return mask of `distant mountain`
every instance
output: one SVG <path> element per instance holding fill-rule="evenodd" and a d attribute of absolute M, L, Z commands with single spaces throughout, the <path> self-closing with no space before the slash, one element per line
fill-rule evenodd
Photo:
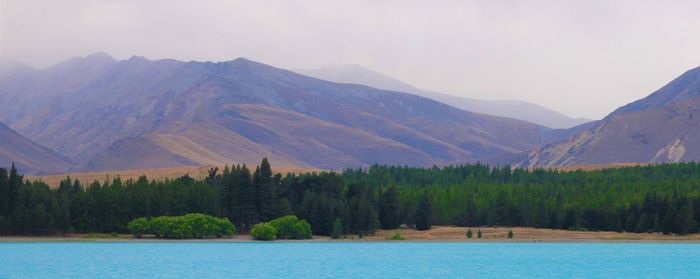
<path fill-rule="evenodd" d="M 361 84 L 382 89 L 409 93 L 438 101 L 468 111 L 518 119 L 557 129 L 571 128 L 592 121 L 584 118 L 572 118 L 560 113 L 536 104 L 514 100 L 502 100 L 496 101 L 471 99 L 419 89 L 406 83 L 364 67 L 354 64 L 322 67 L 315 69 L 299 69 L 294 71 L 298 73 L 330 81 L 344 83 Z"/>
<path fill-rule="evenodd" d="M 696 68 L 685 73 L 649 96 L 620 108 L 609 115 L 594 126 L 559 144 L 553 144 L 531 152 L 521 165 L 538 166 L 572 165 L 637 162 L 649 163 L 692 161 L 700 161 L 700 80 L 700 68 Z"/>
<path fill-rule="evenodd" d="M 62 172 L 68 170 L 71 165 L 66 159 L 44 147 L 38 145 L 26 138 L 20 135 L 5 125 L 0 122 L 0 167 L 8 167 L 14 162 L 19 171 L 23 173 L 32 175 L 39 174 L 45 174 Z"/>
<path fill-rule="evenodd" d="M 366 166 L 376 163 L 423 166 L 482 161 L 494 163 L 511 161 L 521 153 L 559 137 L 561 132 L 523 121 L 463 111 L 423 97 L 359 85 L 334 83 L 305 76 L 241 58 L 221 63 L 176 61 L 167 59 L 152 61 L 139 56 L 118 62 L 102 52 L 85 57 L 76 58 L 45 69 L 10 73 L 0 79 L 0 103 L 9 104 L 8 109 L 0 111 L 0 119 L 22 134 L 66 156 L 76 163 L 74 170 L 90 171 L 233 163 L 256 163 L 265 155 L 278 166 L 311 167 L 326 169 L 336 169 L 351 166 Z"/>

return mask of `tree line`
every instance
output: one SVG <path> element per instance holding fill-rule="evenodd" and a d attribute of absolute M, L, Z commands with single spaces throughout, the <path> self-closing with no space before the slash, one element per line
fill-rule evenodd
<path fill-rule="evenodd" d="M 314 234 L 329 235 L 341 233 L 370 234 L 379 228 L 392 229 L 404 225 L 420 229 L 428 229 L 433 225 L 477 226 L 521 226 L 556 229 L 631 232 L 657 232 L 683 234 L 697 232 L 700 221 L 700 165 L 696 163 L 666 164 L 586 171 L 565 171 L 541 169 L 525 169 L 478 164 L 425 168 L 380 165 L 334 172 L 274 174 L 266 158 L 252 171 L 245 164 L 211 170 L 205 179 L 197 180 L 187 175 L 176 179 L 157 181 L 142 178 L 123 181 L 119 178 L 83 185 L 80 181 L 66 178 L 54 190 L 41 181 L 27 181 L 13 168 L 0 170 L 0 234 L 50 234 L 74 232 L 128 233 L 127 223 L 137 217 L 177 216 L 189 213 L 198 213 L 227 218 L 241 231 L 249 231 L 253 225 L 289 215 L 295 215 L 309 223 Z"/>

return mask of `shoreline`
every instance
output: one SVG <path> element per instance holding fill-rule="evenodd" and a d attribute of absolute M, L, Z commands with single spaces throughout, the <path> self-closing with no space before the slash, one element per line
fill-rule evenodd
<path fill-rule="evenodd" d="M 429 231 L 419 231 L 411 229 L 379 230 L 373 235 L 360 238 L 356 235 L 347 235 L 344 239 L 334 240 L 327 236 L 316 236 L 309 240 L 292 240 L 282 239 L 271 241 L 260 241 L 252 239 L 249 235 L 243 234 L 228 238 L 192 239 L 175 239 L 135 238 L 130 235 L 124 234 L 115 236 L 103 234 L 71 234 L 63 236 L 0 236 L 0 243 L 453 243 L 476 244 L 503 243 L 677 243 L 700 244 L 700 234 L 678 235 L 664 235 L 660 233 L 628 233 L 606 232 L 587 232 L 517 227 L 509 228 L 504 227 L 494 228 L 471 228 L 474 234 L 474 238 L 468 239 L 465 234 L 468 228 L 460 227 L 434 227 Z M 406 240 L 391 240 L 387 238 L 399 233 Z M 505 237 L 508 231 L 513 231 L 514 235 L 512 239 Z M 478 230 L 483 231 L 483 238 L 478 239 L 476 235 Z"/>

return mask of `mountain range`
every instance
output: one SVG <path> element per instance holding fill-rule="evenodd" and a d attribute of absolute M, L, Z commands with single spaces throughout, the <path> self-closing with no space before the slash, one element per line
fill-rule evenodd
<path fill-rule="evenodd" d="M 26 173 L 37 174 L 54 173 L 64 171 L 72 165 L 68 160 L 45 147 L 39 145 L 20 135 L 5 125 L 0 123 L 0 166 L 9 166 L 14 163 L 16 167 Z"/>
<path fill-rule="evenodd" d="M 593 120 L 582 118 L 573 118 L 537 104 L 516 100 L 481 100 L 457 96 L 420 89 L 407 83 L 355 64 L 336 65 L 310 69 L 296 69 L 295 72 L 325 80 L 343 83 L 361 84 L 377 88 L 401 92 L 406 92 L 441 102 L 466 111 L 488 114 L 522 120 L 556 129 L 567 129 L 587 123 Z"/>
<path fill-rule="evenodd" d="M 588 129 L 562 142 L 531 151 L 520 165 L 529 166 L 554 166 L 630 162 L 655 163 L 690 161 L 700 160 L 700 103 L 700 67 L 688 71 L 647 97 L 619 108 Z"/>
<path fill-rule="evenodd" d="M 94 171 L 232 163 L 255 163 L 265 155 L 278 166 L 311 167 L 323 169 L 337 169 L 355 166 L 367 166 L 374 163 L 425 166 L 472 162 L 509 162 L 525 151 L 561 138 L 565 132 L 518 120 L 464 111 L 436 101 L 406 93 L 377 89 L 362 85 L 336 83 L 313 78 L 241 58 L 225 62 L 185 62 L 168 59 L 152 61 L 138 56 L 120 62 L 102 52 L 85 57 L 80 57 L 43 69 L 14 65 L 15 70 L 4 70 L 0 80 L 0 102 L 11 105 L 0 113 L 0 120 L 28 138 L 64 156 L 73 163 L 69 171 Z"/>
<path fill-rule="evenodd" d="M 382 164 L 426 166 L 481 162 L 492 164 L 513 164 L 527 167 L 639 162 L 644 163 L 692 161 L 700 160 L 697 108 L 700 104 L 700 68 L 690 70 L 648 97 L 619 108 L 600 121 L 589 122 L 567 129 L 555 129 L 517 119 L 467 111 L 415 93 L 374 88 L 366 85 L 327 81 L 241 58 L 224 62 L 186 62 L 169 59 L 151 60 L 137 56 L 118 61 L 103 52 L 83 57 L 79 57 L 42 69 L 33 68 L 16 62 L 0 61 L 0 123 L 0 145 L 0 164 L 9 165 L 12 161 L 26 174 L 37 174 L 232 164 L 236 163 L 255 164 L 265 155 L 278 167 L 336 169 Z"/>

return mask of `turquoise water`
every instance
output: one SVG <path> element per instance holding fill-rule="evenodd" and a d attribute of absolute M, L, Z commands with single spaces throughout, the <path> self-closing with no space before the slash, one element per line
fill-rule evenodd
<path fill-rule="evenodd" d="M 0 278 L 519 278 L 700 278 L 700 244 L 636 244 L 602 243 L 547 244 L 543 243 L 493 243 L 479 244 L 457 243 L 276 243 L 0 243 Z"/>

